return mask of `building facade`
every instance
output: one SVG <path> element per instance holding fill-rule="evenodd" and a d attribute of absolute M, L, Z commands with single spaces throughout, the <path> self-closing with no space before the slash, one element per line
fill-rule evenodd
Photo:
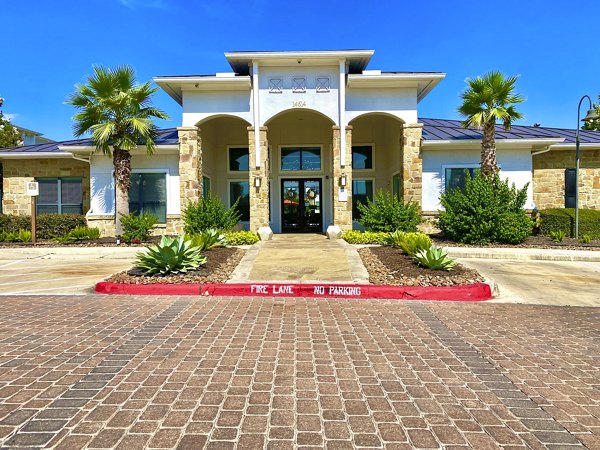
<path fill-rule="evenodd" d="M 474 170 L 479 164 L 481 131 L 461 128 L 459 120 L 419 119 L 418 105 L 446 75 L 440 72 L 385 72 L 367 69 L 373 50 L 273 52 L 233 52 L 224 54 L 233 71 L 211 75 L 160 76 L 154 81 L 182 106 L 181 127 L 161 131 L 154 154 L 148 157 L 143 147 L 133 153 L 130 210 L 149 211 L 159 216 L 158 232 L 174 233 L 182 230 L 181 213 L 186 204 L 209 194 L 219 197 L 227 206 L 238 205 L 244 227 L 253 231 L 269 226 L 274 232 L 323 232 L 332 224 L 345 231 L 357 227 L 357 204 L 372 198 L 377 190 L 389 191 L 399 198 L 417 202 L 427 216 L 440 210 L 439 197 L 445 189 L 462 184 L 465 170 Z M 45 187 L 38 200 L 49 212 L 79 211 L 86 214 L 90 226 L 98 226 L 106 236 L 114 233 L 114 184 L 111 159 L 95 152 L 92 143 L 86 139 L 0 150 L 0 162 L 3 168 L 3 213 L 12 214 L 24 213 L 30 200 L 24 194 L 24 181 L 36 179 Z M 574 130 L 516 126 L 511 131 L 497 130 L 498 160 L 502 175 L 519 187 L 529 185 L 527 208 L 565 207 L 572 203 Z M 600 132 L 582 132 L 582 207 L 597 208 L 600 171 Z"/>

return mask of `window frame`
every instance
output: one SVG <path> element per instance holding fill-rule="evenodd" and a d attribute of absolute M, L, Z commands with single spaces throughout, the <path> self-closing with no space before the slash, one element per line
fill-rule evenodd
<path fill-rule="evenodd" d="M 204 185 L 204 179 L 205 177 L 208 181 L 209 192 L 212 192 L 212 180 L 210 175 L 207 175 L 203 173 L 202 175 L 203 179 L 202 182 L 203 194 L 203 198 L 205 198 L 207 197 L 207 193 L 205 192 Z"/>
<path fill-rule="evenodd" d="M 399 178 L 399 190 L 398 195 L 395 199 L 400 200 L 402 196 L 402 172 L 403 171 L 399 170 L 392 173 L 390 179 L 390 183 L 392 196 L 394 196 L 394 179 L 397 175 Z"/>
<path fill-rule="evenodd" d="M 39 202 L 37 198 L 35 207 L 36 211 L 36 215 L 45 214 L 75 214 L 62 212 L 63 203 L 62 202 L 62 181 L 68 179 L 75 180 L 79 180 L 80 185 L 81 189 L 81 209 L 79 214 L 82 215 L 84 214 L 84 210 L 83 206 L 84 202 L 83 195 L 83 177 L 79 176 L 56 176 L 54 177 L 49 176 L 45 177 L 34 177 L 34 180 L 39 183 L 42 180 L 54 180 L 57 184 L 57 213 L 39 213 L 39 206 L 53 206 L 55 205 L 44 204 Z"/>
<path fill-rule="evenodd" d="M 279 145 L 278 166 L 278 173 L 285 177 L 290 175 L 287 174 L 301 175 L 320 174 L 324 173 L 323 144 L 286 144 L 284 145 Z M 282 166 L 283 162 L 283 157 L 282 150 L 288 148 L 297 148 L 301 149 L 308 148 L 319 148 L 320 166 L 320 170 L 308 170 L 304 169 L 296 170 L 283 170 Z M 302 157 L 301 162 L 302 164 Z"/>
<path fill-rule="evenodd" d="M 353 221 L 357 221 L 357 217 L 355 217 L 354 212 L 354 200 L 355 196 L 354 187 L 354 182 L 359 181 L 371 181 L 372 185 L 373 198 L 370 200 L 373 201 L 376 193 L 376 181 L 375 176 L 372 177 L 356 177 L 358 178 L 353 177 L 352 180 L 352 219 Z"/>
<path fill-rule="evenodd" d="M 171 196 L 170 187 L 170 168 L 158 168 L 154 169 L 150 168 L 137 169 L 131 169 L 131 175 L 138 173 L 165 173 L 166 189 L 166 196 L 165 200 L 166 204 L 165 217 L 165 222 L 158 222 L 157 225 L 165 225 L 168 221 L 170 213 L 170 202 L 169 200 Z M 116 204 L 116 188 L 115 190 L 115 206 Z M 114 179 L 114 171 L 113 173 L 113 181 Z M 128 201 L 129 203 L 129 196 Z"/>
<path fill-rule="evenodd" d="M 234 175 L 249 173 L 252 167 L 252 163 L 250 159 L 249 145 L 244 146 L 244 144 L 239 145 L 227 145 L 227 155 L 226 166 L 228 175 Z M 248 151 L 248 170 L 240 170 L 236 171 L 234 170 L 230 170 L 230 159 L 231 149 L 240 149 L 245 147 Z"/>
<path fill-rule="evenodd" d="M 352 149 L 354 147 L 371 147 L 371 152 L 372 168 L 368 169 L 356 169 L 352 167 L 353 172 L 361 173 L 365 173 L 372 172 L 376 170 L 376 147 L 375 143 L 355 143 L 353 142 L 351 146 L 352 158 L 352 166 L 354 163 L 354 157 Z"/>
<path fill-rule="evenodd" d="M 468 163 L 470 164 L 465 163 L 466 164 L 452 164 L 442 165 L 441 178 L 441 192 L 446 194 L 446 169 L 480 169 L 480 163 Z"/>
<path fill-rule="evenodd" d="M 231 183 L 238 182 L 247 182 L 249 187 L 249 201 L 252 194 L 251 190 L 252 188 L 249 178 L 227 178 L 227 208 L 230 209 L 231 207 Z M 251 212 L 251 208 L 249 206 L 249 216 L 248 220 L 240 220 L 240 223 L 245 224 L 249 224 Z"/>

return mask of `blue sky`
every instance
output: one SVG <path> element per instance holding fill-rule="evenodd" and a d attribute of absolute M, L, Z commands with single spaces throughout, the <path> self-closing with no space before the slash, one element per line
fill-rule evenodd
<path fill-rule="evenodd" d="M 211 73 L 230 70 L 222 52 L 236 50 L 288 50 L 366 48 L 375 50 L 370 69 L 447 72 L 447 77 L 419 105 L 420 117 L 457 118 L 458 95 L 464 89 L 464 80 L 492 69 L 522 75 L 516 87 L 528 99 L 520 108 L 526 117 L 521 124 L 575 128 L 578 100 L 586 92 L 596 101 L 600 90 L 600 46 L 595 42 L 600 9 L 599 1 L 526 0 L 497 2 L 476 0 L 380 1 L 330 0 L 275 1 L 259 0 L 229 1 L 124 0 L 36 1 L 2 1 L 2 36 L 0 47 L 0 96 L 5 97 L 4 112 L 12 115 L 15 124 L 42 132 L 48 137 L 59 140 L 71 138 L 73 108 L 63 103 L 75 84 L 84 81 L 94 63 L 112 66 L 125 63 L 134 65 L 142 82 L 158 75 Z M 181 108 L 161 90 L 155 97 L 156 104 L 170 114 L 172 121 L 158 123 L 162 127 L 179 125 Z"/>

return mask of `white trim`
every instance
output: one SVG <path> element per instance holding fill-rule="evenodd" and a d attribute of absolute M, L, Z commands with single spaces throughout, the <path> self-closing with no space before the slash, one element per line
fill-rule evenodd
<path fill-rule="evenodd" d="M 555 144 L 550 146 L 550 150 L 568 150 L 575 149 L 575 143 L 565 143 L 563 144 Z M 580 148 L 581 150 L 586 149 L 599 149 L 600 147 L 600 142 L 598 143 L 580 143 Z"/>
<path fill-rule="evenodd" d="M 250 169 L 251 165 L 250 158 L 248 155 L 248 161 L 249 169 L 247 170 L 231 171 L 230 168 L 230 150 L 233 148 L 247 148 L 249 153 L 249 148 L 246 144 L 246 146 L 242 145 L 227 145 L 226 156 L 227 157 L 226 164 L 226 172 L 228 175 L 235 174 L 249 174 Z"/>
<path fill-rule="evenodd" d="M 286 51 L 258 52 L 225 52 L 225 56 L 228 60 L 253 59 L 266 59 L 295 58 L 318 57 L 322 58 L 343 57 L 366 57 L 370 58 L 374 54 L 374 50 L 334 50 L 330 51 Z"/>
<path fill-rule="evenodd" d="M 345 154 L 346 144 L 345 114 L 346 106 L 345 100 L 346 94 L 346 61 L 342 59 L 339 62 L 339 83 L 338 96 L 339 100 L 338 104 L 339 112 L 339 116 L 338 123 L 340 131 L 340 164 L 341 168 L 345 168 L 346 162 L 346 152 Z"/>
<path fill-rule="evenodd" d="M 324 174 L 323 154 L 324 154 L 323 144 L 282 144 L 278 146 L 278 156 L 277 160 L 278 164 L 278 173 L 283 174 L 291 174 L 295 176 L 294 174 L 309 174 L 313 173 L 318 174 Z M 282 148 L 317 148 L 317 146 L 320 150 L 320 170 L 282 170 Z"/>
<path fill-rule="evenodd" d="M 13 158 L 18 159 L 27 159 L 46 158 L 50 158 L 54 157 L 59 158 L 72 158 L 72 153 L 45 152 L 39 152 L 37 153 L 33 152 L 7 153 L 9 152 L 4 153 L 0 150 L 0 159 L 9 159 Z"/>
<path fill-rule="evenodd" d="M 375 157 L 376 151 L 376 147 L 375 143 L 357 143 L 353 142 L 352 144 L 352 148 L 356 147 L 365 146 L 370 146 L 371 148 L 372 153 L 371 157 L 372 161 L 372 168 L 370 169 L 356 169 L 352 168 L 352 172 L 357 174 L 374 172 L 376 169 L 376 161 Z M 354 163 L 354 156 L 352 156 L 352 163 Z"/>
<path fill-rule="evenodd" d="M 259 67 L 258 62 L 254 61 L 252 63 L 252 84 L 253 106 L 254 135 L 255 163 L 255 168 L 260 168 L 261 155 L 260 140 L 260 125 L 259 102 L 259 93 L 260 89 L 259 82 Z"/>
<path fill-rule="evenodd" d="M 481 145 L 482 139 L 466 139 L 464 140 L 457 139 L 453 140 L 423 140 L 423 146 L 431 147 L 452 146 L 456 146 Z M 520 144 L 525 145 L 546 144 L 553 145 L 564 141 L 564 138 L 559 139 L 553 138 L 536 138 L 532 139 L 496 139 L 496 144 Z"/>

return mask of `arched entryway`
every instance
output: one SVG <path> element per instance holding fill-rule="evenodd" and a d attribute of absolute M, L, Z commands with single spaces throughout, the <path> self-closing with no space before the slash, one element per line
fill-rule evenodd
<path fill-rule="evenodd" d="M 332 130 L 335 124 L 325 115 L 309 109 L 293 109 L 278 114 L 266 123 L 269 153 L 269 177 L 270 189 L 271 227 L 274 232 L 323 232 L 333 221 L 332 194 L 332 178 L 333 158 L 332 154 L 333 134 Z"/>

